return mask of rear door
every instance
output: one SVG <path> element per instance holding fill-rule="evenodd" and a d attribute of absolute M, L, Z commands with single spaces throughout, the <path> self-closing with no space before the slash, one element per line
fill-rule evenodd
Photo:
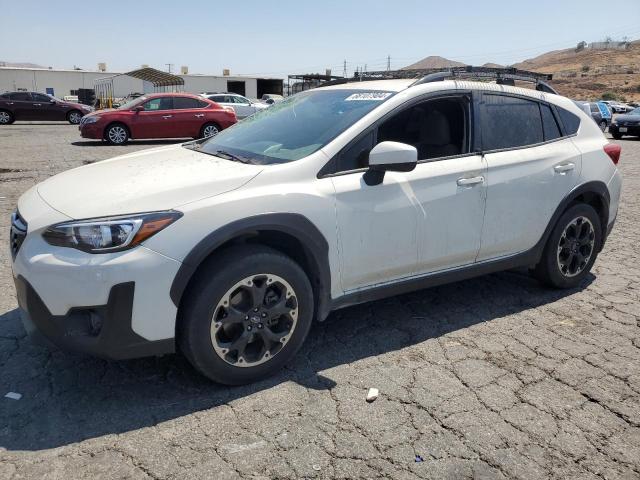
<path fill-rule="evenodd" d="M 173 117 L 174 133 L 180 137 L 192 137 L 196 138 L 200 136 L 200 131 L 202 126 L 205 122 L 205 113 L 201 110 L 208 105 L 206 102 L 190 97 L 173 97 Z"/>
<path fill-rule="evenodd" d="M 177 130 L 173 120 L 173 98 L 168 96 L 166 97 L 155 97 L 143 103 L 144 111 L 138 112 L 132 116 L 131 125 L 131 129 L 132 137 L 137 139 L 146 138 L 175 138 L 181 136 L 175 132 Z"/>
<path fill-rule="evenodd" d="M 542 236 L 560 202 L 576 184 L 580 174 L 581 156 L 571 139 L 562 135 L 554 106 L 525 97 L 484 92 L 479 107 L 482 147 L 487 166 L 487 199 L 481 246 L 478 257 L 479 261 L 525 252 L 535 246 Z"/>

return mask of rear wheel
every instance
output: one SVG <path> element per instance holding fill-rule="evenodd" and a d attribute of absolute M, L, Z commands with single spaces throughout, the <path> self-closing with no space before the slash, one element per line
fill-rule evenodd
<path fill-rule="evenodd" d="M 207 261 L 201 268 L 186 295 L 176 337 L 181 350 L 196 369 L 212 380 L 226 384 L 244 384 L 259 380 L 275 373 L 294 356 L 306 338 L 312 322 L 314 305 L 311 285 L 303 270 L 290 258 L 275 250 L 257 245 L 229 249 Z"/>
<path fill-rule="evenodd" d="M 12 114 L 9 112 L 4 110 L 0 110 L 0 125 L 6 125 L 10 124 L 14 122 L 14 118 Z"/>
<path fill-rule="evenodd" d="M 122 145 L 126 144 L 129 138 L 129 133 L 127 129 L 124 125 L 120 124 L 111 124 L 105 132 L 105 138 L 110 144 L 117 145 Z"/>
<path fill-rule="evenodd" d="M 213 123 L 208 123 L 202 126 L 200 133 L 200 138 L 207 138 L 216 135 L 221 130 L 219 126 L 217 124 Z"/>
<path fill-rule="evenodd" d="M 82 118 L 82 113 L 76 110 L 72 110 L 74 111 L 69 112 L 67 116 L 67 118 L 68 122 L 74 125 L 75 125 L 79 124 Z"/>
<path fill-rule="evenodd" d="M 605 132 L 605 131 L 607 127 L 608 126 L 606 121 L 602 120 L 599 124 L 601 131 Z"/>
<path fill-rule="evenodd" d="M 612 133 L 613 138 L 617 140 L 620 140 L 622 137 L 623 136 L 619 133 Z"/>
<path fill-rule="evenodd" d="M 542 282 L 547 285 L 558 288 L 573 288 L 579 285 L 588 273 L 596 259 L 602 240 L 602 230 L 599 217 L 594 208 L 586 204 L 576 204 L 568 209 L 560 218 L 548 239 L 540 262 L 534 270 L 534 275 Z"/>

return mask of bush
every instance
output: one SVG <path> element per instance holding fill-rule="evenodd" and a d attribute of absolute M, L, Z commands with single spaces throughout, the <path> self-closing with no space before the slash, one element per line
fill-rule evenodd
<path fill-rule="evenodd" d="M 583 65 L 582 68 L 582 72 L 588 72 L 590 69 L 591 68 L 587 65 Z"/>
<path fill-rule="evenodd" d="M 607 100 L 609 101 L 613 100 L 617 100 L 618 97 L 616 93 L 612 92 L 606 92 L 601 95 L 602 100 Z"/>

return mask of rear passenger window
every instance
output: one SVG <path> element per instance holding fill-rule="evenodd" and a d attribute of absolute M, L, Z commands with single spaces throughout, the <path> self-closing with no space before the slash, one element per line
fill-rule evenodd
<path fill-rule="evenodd" d="M 29 93 L 25 92 L 16 92 L 18 93 L 13 93 L 10 95 L 10 99 L 16 101 L 31 101 L 31 96 Z"/>
<path fill-rule="evenodd" d="M 562 136 L 558 125 L 551 109 L 548 105 L 544 104 L 540 104 L 540 108 L 542 116 L 543 127 L 544 135 L 544 140 L 547 141 L 553 140 L 561 137 Z"/>
<path fill-rule="evenodd" d="M 492 150 L 522 147 L 539 143 L 544 141 L 542 121 L 538 102 L 519 98 L 497 95 L 485 95 L 481 108 L 481 118 L 483 150 Z"/>
<path fill-rule="evenodd" d="M 576 133 L 579 127 L 580 123 L 579 117 L 568 111 L 557 106 L 557 110 L 561 121 L 564 127 L 566 135 L 572 135 Z"/>
<path fill-rule="evenodd" d="M 200 102 L 197 99 L 186 97 L 173 97 L 173 109 L 187 109 L 202 108 L 199 106 Z"/>

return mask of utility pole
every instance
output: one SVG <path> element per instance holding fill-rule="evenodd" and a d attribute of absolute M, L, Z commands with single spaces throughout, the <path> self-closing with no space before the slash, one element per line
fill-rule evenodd
<path fill-rule="evenodd" d="M 173 65 L 172 63 L 166 63 L 168 64 L 164 64 L 168 67 L 168 73 L 171 73 Z"/>
<path fill-rule="evenodd" d="M 391 59 L 390 55 L 388 55 L 387 60 L 387 71 L 390 71 L 391 67 L 390 69 L 391 63 Z"/>
<path fill-rule="evenodd" d="M 343 77 L 346 78 L 347 76 L 347 62 L 345 58 L 343 65 Z"/>

